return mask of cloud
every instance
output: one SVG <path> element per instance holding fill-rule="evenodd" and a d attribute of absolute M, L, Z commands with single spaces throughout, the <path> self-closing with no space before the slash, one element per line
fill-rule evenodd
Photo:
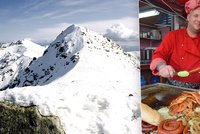
<path fill-rule="evenodd" d="M 106 32 L 105 36 L 110 38 L 114 40 L 115 41 L 120 41 L 124 40 L 127 41 L 125 40 L 129 41 L 134 39 L 134 40 L 138 38 L 138 33 L 134 32 L 134 30 L 132 29 L 130 29 L 126 27 L 125 26 L 123 23 L 120 23 L 112 25 L 109 29 L 106 30 Z"/>
<path fill-rule="evenodd" d="M 127 27 L 125 28 L 131 29 L 137 32 L 139 32 L 139 22 L 138 18 L 128 17 L 123 17 L 125 18 L 115 19 L 104 20 L 96 21 L 89 21 L 91 22 L 80 23 L 81 26 L 83 26 L 87 27 L 92 30 L 93 30 L 102 34 L 106 34 L 106 30 L 113 26 L 113 25 L 121 23 Z"/>
<path fill-rule="evenodd" d="M 111 32 L 111 27 L 116 24 L 120 24 L 121 22 L 121 26 L 124 27 L 121 29 L 122 31 L 125 30 L 127 35 L 127 33 L 132 34 L 131 31 L 135 31 L 137 32 L 133 33 L 133 36 L 138 36 L 136 35 L 139 31 L 138 27 L 139 23 L 137 18 L 124 17 L 126 18 L 108 20 L 93 21 L 83 22 L 85 23 L 81 23 L 75 24 L 81 26 L 86 27 L 96 32 L 98 32 L 103 35 L 104 34 L 108 34 L 107 30 L 110 29 Z M 60 23 L 51 27 L 44 27 L 31 32 L 28 36 L 28 38 L 32 38 L 34 40 L 54 40 L 57 36 L 59 34 L 69 26 L 73 24 L 70 23 Z M 121 33 L 121 38 L 123 37 Z M 109 35 L 111 33 L 110 31 Z M 129 32 L 127 32 L 128 30 Z M 130 36 L 129 38 L 131 38 Z M 123 25 L 125 26 L 122 26 Z M 114 33 L 114 30 L 113 31 Z"/>
<path fill-rule="evenodd" d="M 87 13 L 88 12 L 89 14 L 90 11 L 86 9 L 75 9 L 77 10 L 67 11 L 69 12 L 63 11 L 62 13 L 58 14 L 55 15 L 50 18 L 52 19 L 56 19 L 60 18 L 67 17 L 79 14 L 80 13 L 85 13 L 83 12 Z"/>
<path fill-rule="evenodd" d="M 94 31 L 104 34 L 106 33 L 106 29 L 109 29 L 112 25 L 120 23 L 124 24 L 127 28 L 132 29 L 135 31 L 139 31 L 138 28 L 139 23 L 137 10 L 132 10 L 137 7 L 138 1 L 120 0 L 112 0 L 108 1 L 104 0 L 103 1 L 93 0 L 85 0 L 84 2 L 80 0 L 58 0 L 60 1 L 50 0 L 45 1 L 39 0 L 35 0 L 30 2 L 24 1 L 16 2 L 9 6 L 4 6 L 4 8 L 0 9 L 0 16 L 1 20 L 0 29 L 6 32 L 0 33 L 0 40 L 16 40 L 26 38 L 31 38 L 35 40 L 50 40 L 55 39 L 58 34 L 72 24 L 75 24 L 86 27 Z"/>
<path fill-rule="evenodd" d="M 57 1 L 56 0 L 57 4 L 63 5 L 67 7 L 69 7 L 74 6 L 74 7 L 85 4 L 86 2 L 87 4 L 93 2 L 90 0 L 83 0 L 85 1 L 79 0 L 75 0 L 77 1 L 71 0 L 59 0 L 61 1 Z"/>
<path fill-rule="evenodd" d="M 65 23 L 61 23 L 56 25 L 55 26 L 42 28 L 38 29 L 37 29 L 34 31 L 30 32 L 29 36 L 28 34 L 26 38 L 30 38 L 35 41 L 41 41 L 46 40 L 51 41 L 55 39 L 61 32 L 62 31 L 66 29 L 67 27 L 71 25 L 72 24 Z"/>
<path fill-rule="evenodd" d="M 44 7 L 48 7 L 53 3 L 55 2 L 52 0 L 45 0 L 47 1 L 39 0 L 33 0 L 35 1 L 26 2 L 28 3 L 23 3 L 18 9 L 21 11 L 23 11 L 22 14 L 32 16 L 32 13 L 35 12 L 40 12 L 42 8 L 43 9 Z"/>

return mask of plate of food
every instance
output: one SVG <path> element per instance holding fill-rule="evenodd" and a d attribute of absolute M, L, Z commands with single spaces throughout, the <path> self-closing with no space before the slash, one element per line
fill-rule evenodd
<path fill-rule="evenodd" d="M 166 84 L 159 83 L 151 85 L 150 85 L 143 87 L 142 88 L 141 94 L 142 100 L 141 106 L 142 126 L 142 130 L 144 134 L 200 134 L 200 97 L 199 90 L 177 87 L 168 85 Z"/>

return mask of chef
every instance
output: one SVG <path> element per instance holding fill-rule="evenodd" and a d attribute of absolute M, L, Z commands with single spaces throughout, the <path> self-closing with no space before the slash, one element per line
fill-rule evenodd
<path fill-rule="evenodd" d="M 151 70 L 154 75 L 158 75 L 162 77 L 167 78 L 167 83 L 171 85 L 189 88 L 198 89 L 200 85 L 200 71 L 197 71 L 193 73 L 188 75 L 187 77 L 183 77 L 177 76 L 177 72 L 185 70 L 188 71 L 196 68 L 200 68 L 200 0 L 189 0 L 189 1 L 185 3 L 185 10 L 187 14 L 187 27 L 185 28 L 171 31 L 166 35 L 161 43 L 157 48 L 153 55 L 150 67 Z"/>

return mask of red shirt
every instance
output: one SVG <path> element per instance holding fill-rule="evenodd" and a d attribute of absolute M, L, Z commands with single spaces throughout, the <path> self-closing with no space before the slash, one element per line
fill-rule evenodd
<path fill-rule="evenodd" d="M 162 42 L 156 50 L 152 58 L 152 61 L 157 58 L 161 58 L 166 61 L 167 64 L 172 66 L 175 70 L 176 72 L 186 70 L 188 71 L 195 68 L 200 67 L 200 33 L 197 37 L 193 38 L 189 37 L 189 36 L 187 33 L 186 29 L 178 29 L 180 30 L 175 30 L 168 33 L 165 37 Z M 200 83 L 200 73 L 198 72 L 193 74 L 192 74 L 187 77 L 182 77 L 174 76 L 173 79 L 179 81 L 183 82 Z"/>

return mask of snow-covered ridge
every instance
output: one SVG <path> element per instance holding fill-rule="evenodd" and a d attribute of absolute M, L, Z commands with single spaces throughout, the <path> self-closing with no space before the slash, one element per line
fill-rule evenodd
<path fill-rule="evenodd" d="M 80 59 L 81 56 L 82 60 L 88 59 L 88 55 L 92 53 L 97 54 L 103 55 L 107 57 L 111 57 L 115 58 L 124 62 L 130 62 L 133 66 L 138 67 L 138 63 L 135 57 L 129 54 L 124 52 L 121 47 L 111 40 L 97 33 L 86 28 L 74 25 L 71 25 L 59 35 L 57 37 L 50 45 L 45 51 L 43 55 L 36 60 L 32 61 L 31 65 L 21 72 L 18 76 L 12 83 L 10 86 L 10 88 L 17 86 L 24 87 L 22 86 L 38 85 L 42 85 L 47 84 L 64 75 L 72 69 L 77 63 Z M 79 62 L 85 62 L 84 60 Z M 93 60 L 98 60 L 97 58 Z"/>
<path fill-rule="evenodd" d="M 35 59 L 43 54 L 45 48 L 28 40 L 25 39 L 25 40 L 20 41 L 20 40 L 15 43 L 9 43 L 1 44 L 0 47 L 0 89 L 2 89 L 7 88 L 8 84 L 17 76 L 20 70 L 22 70 L 27 67 L 32 60 L 33 59 Z"/>
<path fill-rule="evenodd" d="M 55 115 L 59 117 L 63 128 L 66 133 L 73 134 L 131 134 L 135 133 L 140 134 L 141 131 L 140 126 L 141 121 L 139 116 L 140 88 L 139 78 L 140 74 L 138 57 L 133 54 L 128 54 L 123 51 L 121 47 L 111 40 L 97 33 L 86 28 L 75 25 L 72 25 L 62 32 L 50 45 L 44 52 L 42 56 L 34 59 L 27 66 L 22 69 L 20 69 L 16 77 L 9 86 L 13 88 L 0 91 L 0 101 L 6 101 L 24 106 L 36 105 L 42 115 Z"/>
<path fill-rule="evenodd" d="M 21 56 L 26 56 L 31 58 L 36 57 L 36 58 L 41 56 L 43 53 L 45 49 L 45 47 L 43 47 L 35 43 L 28 39 L 23 39 L 25 40 L 19 40 L 16 42 L 1 44 L 0 47 L 0 57 L 1 57 L 6 53 L 8 52 L 14 54 Z"/>

